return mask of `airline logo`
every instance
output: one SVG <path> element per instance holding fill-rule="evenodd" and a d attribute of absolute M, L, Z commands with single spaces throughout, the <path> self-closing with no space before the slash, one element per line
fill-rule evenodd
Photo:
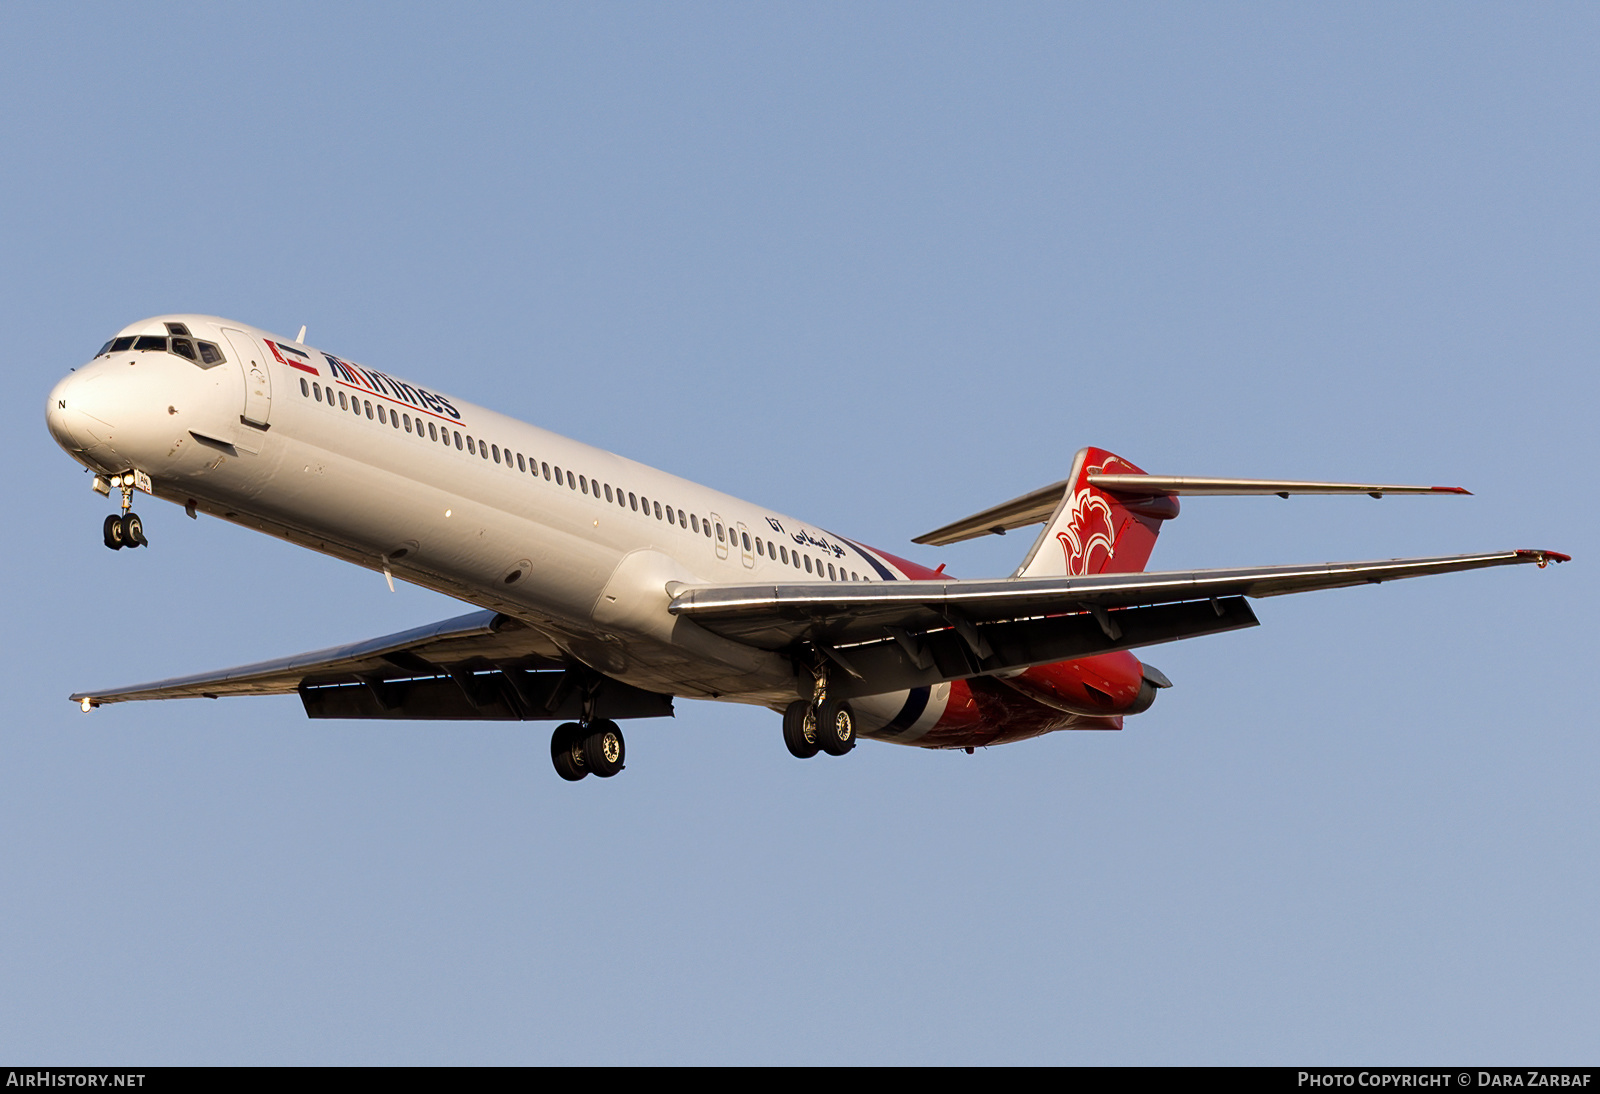
<path fill-rule="evenodd" d="M 1068 576 L 1086 576 L 1102 572 L 1115 554 L 1116 534 L 1115 518 L 1109 500 L 1102 492 L 1087 483 L 1088 474 L 1142 474 L 1140 469 L 1108 453 L 1103 453 L 1107 458 L 1098 464 L 1085 466 L 1075 485 L 1076 489 L 1069 508 L 1070 517 L 1066 528 L 1056 536 L 1064 552 L 1066 569 Z"/>
<path fill-rule="evenodd" d="M 1070 520 L 1065 530 L 1057 535 L 1065 554 L 1066 571 L 1069 576 L 1085 576 L 1095 573 L 1109 561 L 1114 550 L 1111 506 L 1093 488 L 1085 486 L 1074 494 L 1070 511 Z"/>
<path fill-rule="evenodd" d="M 330 368 L 332 376 L 348 386 L 360 388 L 393 401 L 399 401 L 440 416 L 447 416 L 457 421 L 462 420 L 462 415 L 445 397 L 371 369 L 347 362 L 323 351 L 323 355 Z"/>
<path fill-rule="evenodd" d="M 309 355 L 291 346 L 279 344 L 267 339 L 262 339 L 279 363 L 319 377 L 320 371 L 312 365 Z"/>

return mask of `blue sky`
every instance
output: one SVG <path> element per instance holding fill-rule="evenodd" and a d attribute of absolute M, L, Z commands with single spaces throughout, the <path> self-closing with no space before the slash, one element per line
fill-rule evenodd
<path fill-rule="evenodd" d="M 62 1063 L 856 1062 L 1015 1063 L 1586 1062 L 1600 1029 L 1593 549 L 1600 156 L 1599 14 L 1580 5 L 459 5 L 10 5 L 0 11 L 12 57 L 0 72 L 0 310 L 11 333 L 2 384 L 10 710 L 0 742 L 0 1057 Z M 967 576 L 1007 573 L 1028 547 L 1025 533 L 934 551 L 909 546 L 913 535 L 1063 476 L 1077 447 L 1101 443 L 1156 472 L 1464 484 L 1473 498 L 1195 499 L 1165 531 L 1152 567 L 1301 562 L 1547 545 L 1578 556 L 1559 571 L 1502 570 L 1259 602 L 1260 629 L 1148 651 L 1177 686 L 1119 734 L 1050 737 L 968 756 L 865 744 L 844 760 L 792 761 L 770 713 L 686 701 L 674 721 L 635 724 L 624 777 L 566 786 L 549 769 L 546 726 L 308 723 L 294 698 L 76 710 L 68 693 L 316 648 L 454 615 L 460 604 L 156 502 L 143 507 L 152 550 L 111 555 L 98 542 L 104 504 L 43 428 L 44 394 L 121 325 L 169 310 L 227 314 L 493 407 Z"/>

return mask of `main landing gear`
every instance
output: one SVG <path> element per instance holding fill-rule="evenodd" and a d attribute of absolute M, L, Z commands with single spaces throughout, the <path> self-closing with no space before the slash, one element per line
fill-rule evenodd
<path fill-rule="evenodd" d="M 106 517 L 103 526 L 103 536 L 106 547 L 115 550 L 127 547 L 149 546 L 144 533 L 141 518 L 131 511 L 133 489 L 135 484 L 135 473 L 131 472 L 126 474 L 112 477 L 109 481 L 110 486 L 119 487 L 121 492 L 121 516 L 114 514 Z M 107 492 L 98 481 L 96 488 L 103 493 Z"/>
<path fill-rule="evenodd" d="M 785 744 L 793 756 L 802 759 L 812 758 L 820 751 L 836 756 L 843 756 L 856 746 L 856 725 L 854 712 L 847 700 L 829 699 L 826 694 L 826 672 L 817 672 L 814 693 L 811 700 L 796 700 L 787 707 L 783 716 L 783 736 Z"/>
<path fill-rule="evenodd" d="M 616 723 L 607 719 L 598 719 L 584 724 L 569 722 L 556 727 L 551 740 L 552 762 L 558 774 L 565 780 L 577 781 L 592 773 L 601 778 L 609 778 L 624 769 L 625 743 L 621 729 Z"/>

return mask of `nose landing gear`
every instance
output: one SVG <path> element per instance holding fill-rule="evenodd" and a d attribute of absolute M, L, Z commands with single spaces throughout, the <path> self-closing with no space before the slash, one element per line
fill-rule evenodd
<path fill-rule="evenodd" d="M 148 541 L 143 532 L 141 519 L 137 514 L 130 512 L 121 516 L 114 514 L 106 517 L 103 527 L 104 542 L 107 547 L 114 550 L 129 547 L 148 546 Z"/>
<path fill-rule="evenodd" d="M 106 516 L 103 526 L 103 536 L 106 547 L 115 550 L 127 547 L 148 546 L 140 517 L 131 511 L 133 489 L 136 484 L 148 492 L 150 487 L 149 480 L 142 472 L 130 472 L 110 479 L 108 485 L 120 488 L 122 514 Z"/>
<path fill-rule="evenodd" d="M 567 781 L 579 781 L 591 773 L 602 778 L 610 778 L 624 769 L 625 744 L 621 729 L 614 721 L 599 718 L 585 725 L 575 722 L 563 723 L 554 731 L 551 741 L 552 762 L 558 774 Z"/>

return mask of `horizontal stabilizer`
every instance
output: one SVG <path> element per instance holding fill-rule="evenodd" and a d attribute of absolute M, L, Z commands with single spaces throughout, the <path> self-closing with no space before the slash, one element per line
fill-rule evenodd
<path fill-rule="evenodd" d="M 1470 491 L 1461 487 L 1176 476 L 1104 473 L 1091 470 L 1086 479 L 1087 485 L 1128 499 L 1187 496 L 1218 496 L 1363 495 L 1470 495 Z M 912 542 L 924 545 L 943 546 L 991 534 L 1004 534 L 1012 529 L 1048 522 L 1073 484 L 1072 478 L 1055 482 L 915 538 Z"/>
<path fill-rule="evenodd" d="M 1045 522 L 1054 514 L 1071 482 L 1067 479 L 1046 486 L 930 532 L 913 540 L 917 544 L 942 546 L 990 534 L 1002 534 L 1013 529 Z"/>
<path fill-rule="evenodd" d="M 1131 496 L 1252 496 L 1275 495 L 1285 498 L 1292 494 L 1321 495 L 1362 494 L 1378 497 L 1388 494 L 1447 494 L 1470 495 L 1470 491 L 1460 487 L 1320 482 L 1306 481 L 1110 474 L 1091 474 L 1088 481 L 1091 485 L 1110 492 Z"/>

